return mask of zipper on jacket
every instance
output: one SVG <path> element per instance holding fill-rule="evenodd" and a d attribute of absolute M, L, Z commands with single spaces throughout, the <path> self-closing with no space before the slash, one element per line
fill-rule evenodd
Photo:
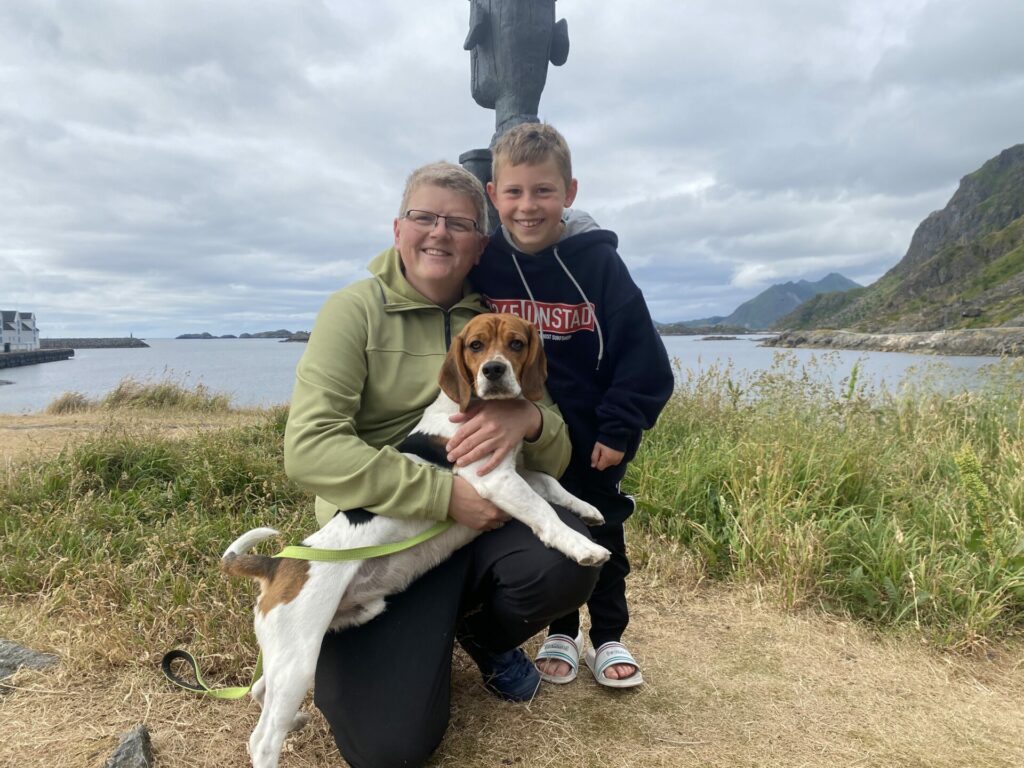
<path fill-rule="evenodd" d="M 448 350 L 451 345 L 451 315 L 449 310 L 442 310 L 444 317 L 444 325 L 445 349 Z"/>

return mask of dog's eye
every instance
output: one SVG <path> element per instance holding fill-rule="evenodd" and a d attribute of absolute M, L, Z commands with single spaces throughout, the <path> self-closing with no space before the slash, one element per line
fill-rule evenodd
<path fill-rule="evenodd" d="M 483 350 L 485 345 L 479 340 L 473 340 L 468 345 L 470 350 L 474 352 L 479 352 Z"/>
<path fill-rule="evenodd" d="M 518 339 L 514 339 L 509 342 L 509 348 L 514 351 L 519 352 L 525 347 L 524 342 Z"/>

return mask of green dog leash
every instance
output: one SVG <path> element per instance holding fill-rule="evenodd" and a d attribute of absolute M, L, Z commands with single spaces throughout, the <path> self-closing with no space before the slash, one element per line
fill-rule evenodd
<path fill-rule="evenodd" d="M 436 524 L 422 533 L 402 541 L 379 545 L 336 550 L 332 549 L 320 549 L 301 546 L 288 546 L 273 557 L 322 562 L 341 562 L 363 560 L 386 556 L 409 549 L 442 533 L 455 524 L 450 519 Z M 165 654 L 161 661 L 162 672 L 169 681 L 186 690 L 220 699 L 233 700 L 245 697 L 262 674 L 262 653 L 258 656 L 251 683 L 247 686 L 228 687 L 216 689 L 210 688 L 202 678 L 195 658 L 187 651 L 176 649 Z M 171 666 L 177 661 L 183 661 L 190 665 L 194 673 L 195 683 L 175 674 Z"/>

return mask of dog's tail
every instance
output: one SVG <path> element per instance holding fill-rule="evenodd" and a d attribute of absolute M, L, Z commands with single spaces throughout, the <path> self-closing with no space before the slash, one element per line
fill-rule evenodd
<path fill-rule="evenodd" d="M 265 539 L 278 535 L 278 531 L 270 528 L 256 528 L 242 535 L 231 544 L 222 556 L 221 567 L 228 574 L 234 576 L 245 576 L 259 580 L 263 580 L 272 576 L 276 559 L 260 555 L 252 555 L 244 554 L 259 542 Z"/>

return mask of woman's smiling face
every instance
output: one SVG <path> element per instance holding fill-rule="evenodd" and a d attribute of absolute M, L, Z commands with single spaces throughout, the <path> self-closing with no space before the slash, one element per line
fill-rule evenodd
<path fill-rule="evenodd" d="M 404 216 L 394 220 L 395 246 L 401 258 L 406 278 L 413 287 L 427 298 L 442 306 L 449 307 L 461 299 L 463 282 L 471 269 L 479 262 L 487 238 L 477 230 L 462 233 L 450 230 L 446 219 L 438 219 L 433 226 L 427 227 L 404 218 Z M 456 191 L 424 183 L 412 191 L 408 198 L 406 210 L 414 210 L 476 221 L 476 211 L 472 200 Z"/>

